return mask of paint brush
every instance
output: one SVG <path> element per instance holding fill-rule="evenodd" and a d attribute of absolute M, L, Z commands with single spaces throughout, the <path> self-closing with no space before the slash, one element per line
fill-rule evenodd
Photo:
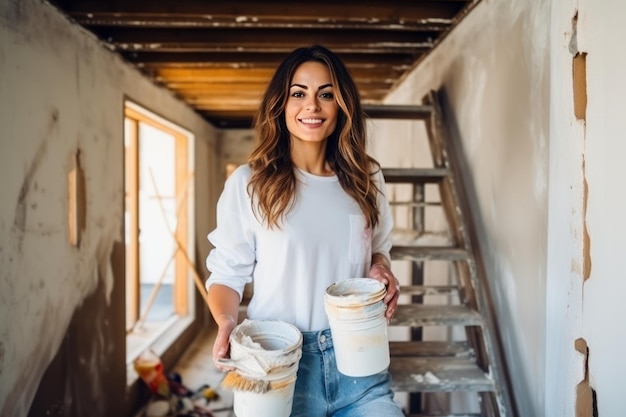
<path fill-rule="evenodd" d="M 226 375 L 221 383 L 223 388 L 231 390 L 258 393 L 266 393 L 270 388 L 270 382 L 266 380 L 250 378 L 242 375 L 235 371 L 229 371 Z"/>
<path fill-rule="evenodd" d="M 269 389 L 269 382 L 263 378 L 267 376 L 269 369 L 260 362 L 258 358 L 251 354 L 248 354 L 237 359 L 229 358 L 221 358 L 217 361 L 221 364 L 231 368 L 225 377 L 222 383 L 222 387 L 233 390 L 263 393 Z"/>

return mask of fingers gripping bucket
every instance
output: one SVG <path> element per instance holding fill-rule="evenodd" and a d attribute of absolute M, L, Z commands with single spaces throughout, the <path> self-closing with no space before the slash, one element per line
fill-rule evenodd
<path fill-rule="evenodd" d="M 297 372 L 300 358 L 302 354 L 302 334 L 296 327 L 286 322 L 275 320 L 245 320 L 231 332 L 230 340 L 231 359 L 244 365 L 236 371 L 247 378 L 260 379 L 269 382 L 269 389 L 262 393 L 243 390 L 234 390 L 234 412 L 237 417 L 288 417 L 291 413 Z M 245 366 L 246 361 L 250 366 Z"/>
<path fill-rule="evenodd" d="M 382 300 L 386 293 L 385 285 L 375 280 L 368 278 L 354 278 L 337 282 L 328 287 L 325 294 L 325 310 L 329 320 L 338 369 L 344 375 L 356 377 L 368 376 L 381 372 L 389 366 L 390 358 L 387 328 L 387 323 L 384 315 L 386 307 Z"/>

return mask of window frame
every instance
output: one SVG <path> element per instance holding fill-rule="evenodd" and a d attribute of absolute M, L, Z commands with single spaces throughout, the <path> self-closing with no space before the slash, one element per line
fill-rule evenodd
<path fill-rule="evenodd" d="M 124 117 L 125 199 L 125 244 L 130 244 L 127 250 L 124 281 L 126 298 L 125 303 L 127 380 L 130 385 L 137 377 L 133 367 L 133 361 L 140 353 L 149 348 L 159 355 L 163 355 L 166 351 L 196 319 L 196 300 L 193 279 L 196 246 L 195 242 L 194 159 L 194 134 L 128 99 L 124 103 Z M 135 323 L 140 319 L 140 287 L 139 216 L 139 126 L 142 122 L 172 136 L 175 141 L 175 179 L 177 220 L 175 230 L 171 230 L 175 237 L 177 249 L 173 258 L 175 263 L 175 281 L 173 297 L 174 315 L 162 324 L 145 340 L 129 348 L 128 340 Z M 132 130 L 128 139 L 126 135 L 128 127 Z M 127 140 L 132 141 L 131 146 L 127 148 Z M 128 279 L 132 274 L 135 279 Z"/>

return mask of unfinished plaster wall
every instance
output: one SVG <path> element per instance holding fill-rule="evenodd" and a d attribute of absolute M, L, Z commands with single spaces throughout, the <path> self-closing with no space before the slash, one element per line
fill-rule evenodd
<path fill-rule="evenodd" d="M 468 167 L 467 180 L 471 187 L 469 191 L 480 238 L 497 318 L 521 416 L 542 416 L 544 407 L 545 334 L 548 194 L 549 56 L 550 1 L 546 0 L 483 0 L 440 46 L 413 71 L 388 99 L 388 103 L 418 103 L 429 89 L 442 89 L 449 122 L 454 124 L 453 134 L 460 143 Z M 395 131 L 381 133 L 391 137 Z"/>
<path fill-rule="evenodd" d="M 626 312 L 623 296 L 626 292 L 626 266 L 622 260 L 626 251 L 626 199 L 624 190 L 626 143 L 624 139 L 626 128 L 623 100 L 626 93 L 626 59 L 623 46 L 626 30 L 623 20 L 626 10 L 626 3 L 615 0 L 570 0 L 552 3 L 552 57 L 550 160 L 550 210 L 548 284 L 547 360 L 550 365 L 546 370 L 546 416 L 617 417 L 624 415 L 623 397 L 626 362 L 623 355 L 626 338 L 623 322 Z M 581 54 L 586 54 L 584 83 L 574 81 L 573 64 Z M 579 97 L 584 92 L 587 98 L 584 114 L 575 110 L 574 97 Z"/>
<path fill-rule="evenodd" d="M 624 181 L 626 177 L 626 165 L 624 161 L 626 154 L 626 121 L 624 110 L 624 98 L 626 94 L 626 56 L 623 42 L 626 37 L 626 27 L 623 20 L 626 15 L 626 3 L 616 0 L 585 0 L 578 2 L 579 12 L 579 48 L 587 52 L 587 93 L 588 97 L 584 157 L 586 170 L 587 200 L 582 202 L 586 210 L 585 226 L 590 238 L 584 245 L 583 258 L 589 253 L 589 273 L 584 285 L 582 302 L 583 320 L 582 337 L 586 340 L 589 351 L 589 380 L 597 395 L 598 415 L 616 417 L 623 414 L 624 377 L 626 370 L 624 355 L 626 344 L 626 329 L 619 324 L 608 326 L 617 317 L 626 318 L 626 304 L 623 299 L 626 292 L 626 264 L 622 261 L 626 250 L 626 197 Z"/>
<path fill-rule="evenodd" d="M 253 129 L 230 129 L 218 131 L 219 155 L 221 165 L 224 172 L 227 164 L 233 164 L 238 165 L 246 163 L 247 159 L 255 144 L 255 133 Z"/>
<path fill-rule="evenodd" d="M 197 194 L 196 209 L 201 215 L 196 221 L 200 254 L 207 254 L 206 234 L 211 227 L 215 193 L 209 181 L 215 160 L 213 128 L 169 93 L 158 88 L 46 3 L 35 0 L 4 0 L 0 4 L 0 190 L 0 415 L 16 417 L 27 415 L 43 374 L 55 357 L 53 384 L 41 388 L 59 396 L 42 415 L 87 416 L 124 415 L 126 392 L 123 263 L 123 215 L 124 199 L 123 160 L 123 104 L 126 96 L 188 129 L 196 135 Z M 80 247 L 71 247 L 68 234 L 68 176 L 78 152 L 84 172 L 86 199 L 86 221 Z"/>

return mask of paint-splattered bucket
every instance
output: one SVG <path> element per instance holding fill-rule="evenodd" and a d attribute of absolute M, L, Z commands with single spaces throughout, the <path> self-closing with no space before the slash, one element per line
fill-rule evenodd
<path fill-rule="evenodd" d="M 252 378 L 261 379 L 269 383 L 269 389 L 261 393 L 243 390 L 234 390 L 234 412 L 237 417 L 287 417 L 291 414 L 297 371 L 302 352 L 302 334 L 296 327 L 286 322 L 275 320 L 245 320 L 234 329 L 230 336 L 231 354 L 231 359 L 241 362 L 251 361 L 248 368 L 251 372 Z M 259 373 L 266 374 L 259 377 Z"/>
<path fill-rule="evenodd" d="M 386 293 L 386 288 L 382 283 L 370 278 L 353 278 L 334 283 L 326 289 L 325 298 L 325 310 L 329 320 L 338 370 L 344 375 L 356 377 L 368 376 L 381 372 L 389 366 L 390 360 L 387 324 L 384 314 L 386 307 L 382 300 Z"/>

